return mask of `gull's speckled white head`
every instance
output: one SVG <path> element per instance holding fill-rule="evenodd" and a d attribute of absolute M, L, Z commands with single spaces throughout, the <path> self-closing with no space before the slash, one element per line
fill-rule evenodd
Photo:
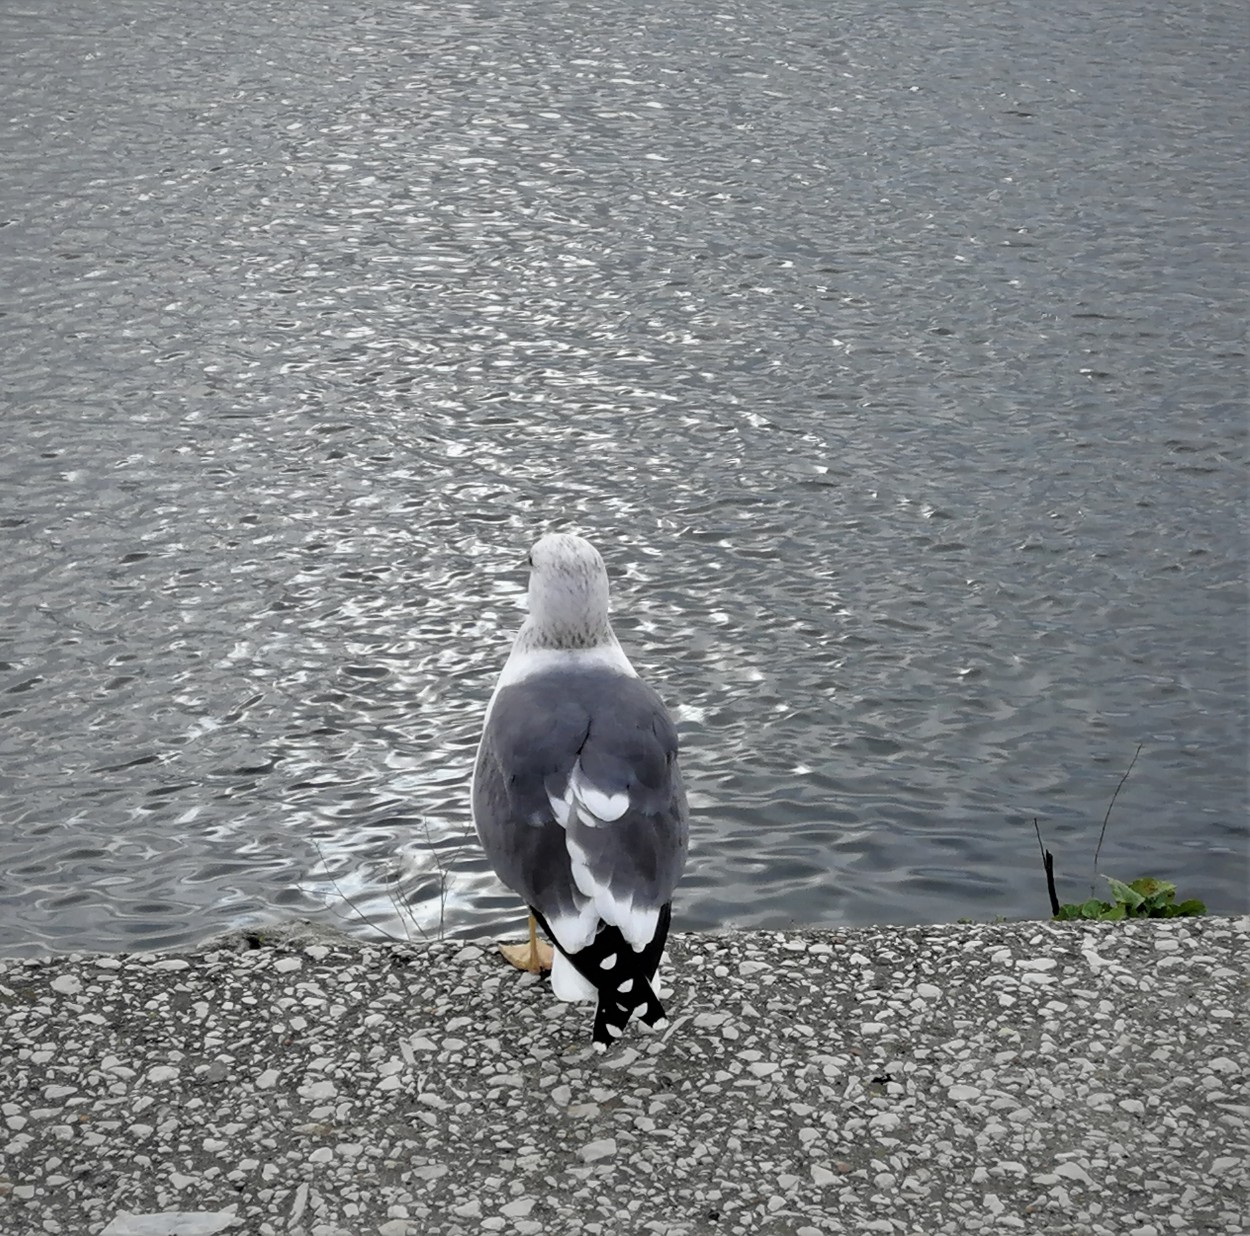
<path fill-rule="evenodd" d="M 531 549 L 529 557 L 531 572 L 528 596 L 529 618 L 525 625 L 528 647 L 571 650 L 593 648 L 615 642 L 609 619 L 609 592 L 607 572 L 600 554 L 587 540 L 573 534 L 555 533 L 543 536 Z"/>

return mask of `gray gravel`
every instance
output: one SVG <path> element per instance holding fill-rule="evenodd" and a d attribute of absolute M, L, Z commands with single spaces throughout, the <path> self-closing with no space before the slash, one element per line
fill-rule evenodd
<path fill-rule="evenodd" d="M 589 1008 L 555 1003 L 544 983 L 505 968 L 488 948 L 449 942 L 420 947 L 291 934 L 254 949 L 236 937 L 187 955 L 82 956 L 0 963 L 0 1233 L 210 1236 L 215 1231 L 302 1236 L 417 1236 L 424 1233 L 613 1234 L 1049 1233 L 1130 1236 L 1243 1232 L 1247 1181 L 1246 918 L 1128 924 L 1016 923 L 675 937 L 667 970 L 671 1024 L 659 1033 L 633 1027 L 606 1056 L 589 1050 Z"/>

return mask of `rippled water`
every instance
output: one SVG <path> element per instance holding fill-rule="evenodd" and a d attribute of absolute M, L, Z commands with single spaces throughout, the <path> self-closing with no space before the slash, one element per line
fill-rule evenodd
<path fill-rule="evenodd" d="M 360 931 L 384 929 L 478 931 L 518 920 L 470 841 L 466 783 L 484 703 L 520 614 L 522 552 L 539 531 L 568 526 L 595 538 L 610 562 L 622 642 L 678 712 L 696 816 L 680 926 L 824 924 L 1045 913 L 1034 815 L 1057 855 L 1063 893 L 1083 894 L 1102 812 L 1139 742 L 1143 751 L 1110 819 L 1104 869 L 1164 874 L 1223 911 L 1246 905 L 1246 608 L 1245 22 L 1240 6 L 1002 5 L 959 12 L 901 0 L 833 6 L 811 0 L 349 6 L 35 1 L 0 15 L 5 108 L 0 186 L 0 501 L 0 952 L 181 945 L 237 923 L 316 913 Z"/>

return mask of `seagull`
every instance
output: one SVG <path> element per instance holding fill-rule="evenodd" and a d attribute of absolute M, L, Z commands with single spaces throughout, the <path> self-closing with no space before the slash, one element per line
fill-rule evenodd
<path fill-rule="evenodd" d="M 550 964 L 552 990 L 559 1000 L 597 1000 L 591 1040 L 600 1050 L 618 1038 L 636 1011 L 652 1027 L 665 1016 L 653 984 L 669 930 L 673 892 L 685 865 L 688 843 L 688 816 L 675 727 L 659 695 L 639 678 L 611 629 L 607 572 L 599 552 L 582 537 L 562 533 L 545 535 L 530 549 L 528 611 L 489 703 L 473 776 L 471 809 L 479 839 L 496 875 L 529 906 L 529 943 L 501 951 L 515 966 L 534 972 Z M 536 923 L 556 947 L 544 957 Z"/>

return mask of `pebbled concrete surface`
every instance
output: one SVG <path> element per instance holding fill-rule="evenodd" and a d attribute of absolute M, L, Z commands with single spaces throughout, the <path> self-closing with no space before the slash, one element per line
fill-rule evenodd
<path fill-rule="evenodd" d="M 1008 1232 L 1134 1236 L 1245 1232 L 1247 1183 L 1247 919 L 1210 918 L 1129 924 L 1014 923 L 676 937 L 667 970 L 671 1024 L 659 1033 L 635 1027 L 605 1056 L 589 1050 L 589 1007 L 555 1003 L 543 983 L 504 968 L 489 948 L 460 942 L 392 946 L 290 932 L 256 949 L 234 936 L 192 954 L 0 961 L 0 1231 L 6 1236 L 197 1236 L 221 1231 L 262 1236 L 423 1236 L 427 1233 L 766 1236 Z"/>

